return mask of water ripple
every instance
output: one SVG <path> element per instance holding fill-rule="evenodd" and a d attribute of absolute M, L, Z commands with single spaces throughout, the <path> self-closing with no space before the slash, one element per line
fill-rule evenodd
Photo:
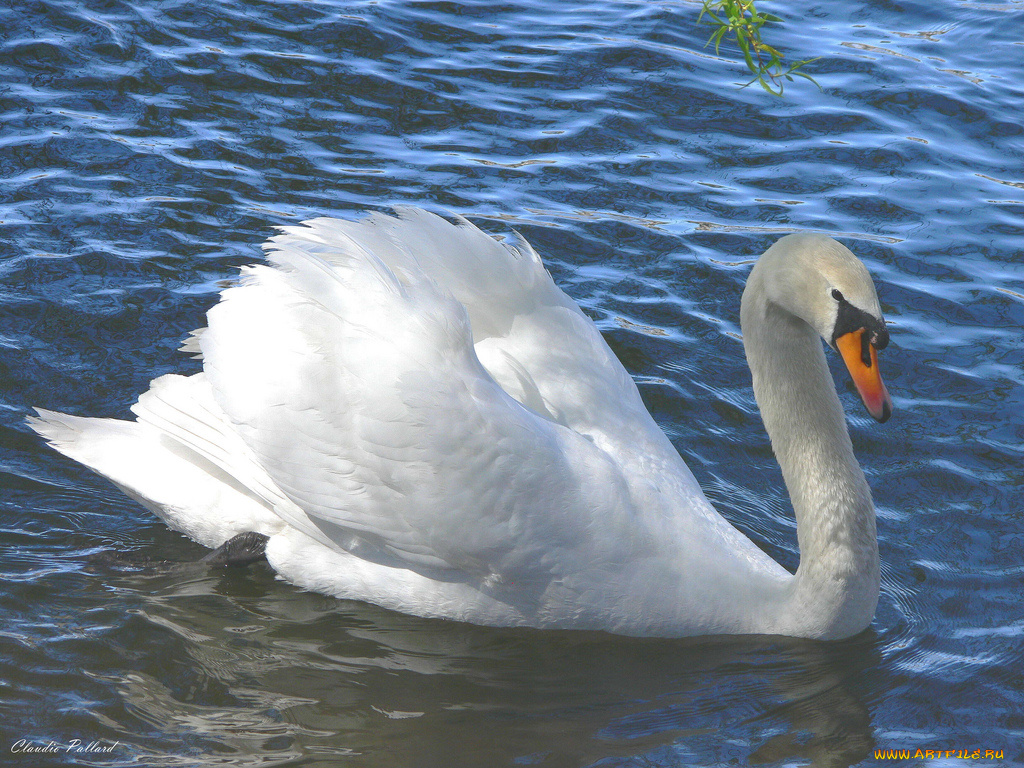
<path fill-rule="evenodd" d="M 783 101 L 743 88 L 743 68 L 707 47 L 692 4 L 666 2 L 392 2 L 44 0 L 0 9 L 0 436 L 3 663 L 6 739 L 119 741 L 119 752 L 78 761 L 98 765 L 335 765 L 501 765 L 854 764 L 879 748 L 995 748 L 1020 761 L 1020 585 L 1024 272 L 1019 255 L 1024 201 L 1020 3 L 867 3 L 792 11 L 773 39 L 795 59 L 808 58 L 821 89 L 792 83 Z M 874 628 L 835 646 L 771 638 L 639 642 L 588 634 L 507 632 L 418 620 L 298 592 L 263 570 L 223 577 L 89 569 L 89 556 L 114 547 L 183 560 L 199 552 L 105 483 L 44 449 L 21 422 L 31 405 L 121 417 L 154 375 L 195 370 L 175 349 L 275 225 L 398 203 L 462 213 L 501 237 L 514 225 L 542 252 L 556 280 L 590 313 L 636 378 L 646 402 L 723 513 L 789 569 L 799 562 L 791 511 L 753 400 L 739 342 L 738 299 L 752 260 L 783 232 L 816 231 L 840 237 L 862 256 L 876 278 L 894 341 L 881 360 L 898 412 L 883 428 L 861 415 L 838 367 L 837 380 L 878 509 L 884 589 Z"/>

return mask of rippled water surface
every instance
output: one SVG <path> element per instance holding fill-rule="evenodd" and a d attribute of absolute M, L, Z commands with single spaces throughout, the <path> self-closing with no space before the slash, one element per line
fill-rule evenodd
<path fill-rule="evenodd" d="M 25 0 L 0 9 L 0 649 L 0 765 L 606 766 L 884 764 L 874 750 L 982 750 L 980 760 L 911 758 L 899 764 L 1011 764 L 1024 759 L 1022 632 L 1024 397 L 1022 393 L 1024 154 L 1024 5 L 1020 1 L 791 3 L 776 8 L 788 21 L 771 38 L 794 58 L 820 57 L 810 68 L 821 87 L 795 82 L 782 100 L 748 87 L 736 62 L 705 47 L 694 2 L 434 2 Z M 399 203 L 464 214 L 496 234 L 518 228 L 544 255 L 556 280 L 597 322 L 640 386 L 644 398 L 723 514 L 790 569 L 797 563 L 794 523 L 752 396 L 738 336 L 738 301 L 751 261 L 782 233 L 804 229 L 834 234 L 863 257 L 876 279 L 893 340 L 882 361 L 897 413 L 885 426 L 866 418 L 837 367 L 854 441 L 878 506 L 884 592 L 872 629 L 851 641 L 825 644 L 779 639 L 634 640 L 599 634 L 497 630 L 417 619 L 301 592 L 260 566 L 224 575 L 194 568 L 121 570 L 89 565 L 89 554 L 114 548 L 182 562 L 202 553 L 105 482 L 43 446 L 22 422 L 31 405 L 121 418 L 154 375 L 197 370 L 176 348 L 275 226 L 325 214 L 349 216 Z M 110 750 L 68 753 L 75 738 Z M 57 752 L 19 753 L 53 742 Z"/>

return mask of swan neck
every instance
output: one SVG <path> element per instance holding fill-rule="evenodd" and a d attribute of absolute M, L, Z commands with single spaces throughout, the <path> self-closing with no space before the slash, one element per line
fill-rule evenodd
<path fill-rule="evenodd" d="M 866 479 L 854 455 L 844 414 L 830 374 L 819 337 L 809 324 L 769 300 L 753 273 L 743 297 L 741 326 L 756 399 L 775 454 L 780 465 L 796 518 L 800 563 L 792 585 L 785 620 L 822 637 L 842 637 L 861 631 L 871 621 L 878 598 L 879 568 L 874 509 Z M 814 627 L 804 627 L 805 621 L 819 624 Z"/>

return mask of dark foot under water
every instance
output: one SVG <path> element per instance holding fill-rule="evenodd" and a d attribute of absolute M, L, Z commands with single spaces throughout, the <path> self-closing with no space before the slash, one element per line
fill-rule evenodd
<path fill-rule="evenodd" d="M 246 532 L 233 537 L 201 559 L 201 561 L 212 567 L 245 567 L 251 564 L 265 559 L 265 553 L 268 537 L 262 534 L 254 532 Z"/>
<path fill-rule="evenodd" d="M 138 553 L 127 553 L 108 550 L 94 554 L 87 559 L 91 564 L 108 567 L 144 570 L 148 569 L 161 570 L 172 568 L 191 568 L 196 567 L 219 568 L 242 568 L 265 559 L 265 550 L 268 537 L 257 532 L 246 532 L 233 537 L 216 549 L 194 561 L 177 561 L 157 560 Z"/>

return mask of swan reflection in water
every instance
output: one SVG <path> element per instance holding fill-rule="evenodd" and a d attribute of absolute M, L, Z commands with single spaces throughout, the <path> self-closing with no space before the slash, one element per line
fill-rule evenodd
<path fill-rule="evenodd" d="M 123 599 L 137 607 L 119 633 L 136 641 L 133 672 L 111 672 L 108 682 L 122 697 L 127 722 L 136 716 L 158 728 L 165 740 L 143 741 L 131 724 L 106 735 L 135 745 L 151 756 L 180 753 L 180 743 L 204 745 L 204 751 L 271 759 L 321 759 L 326 766 L 348 755 L 366 766 L 430 765 L 584 765 L 614 757 L 646 759 L 652 765 L 809 761 L 822 766 L 850 766 L 866 758 L 874 745 L 869 712 L 861 696 L 870 691 L 869 672 L 880 664 L 876 637 L 869 631 L 852 640 L 828 643 L 780 637 L 742 636 L 671 640 L 622 638 L 602 633 L 489 628 L 406 616 L 365 604 L 301 593 L 276 581 L 266 565 L 245 573 L 226 571 L 223 576 L 142 573 L 110 575 Z"/>

